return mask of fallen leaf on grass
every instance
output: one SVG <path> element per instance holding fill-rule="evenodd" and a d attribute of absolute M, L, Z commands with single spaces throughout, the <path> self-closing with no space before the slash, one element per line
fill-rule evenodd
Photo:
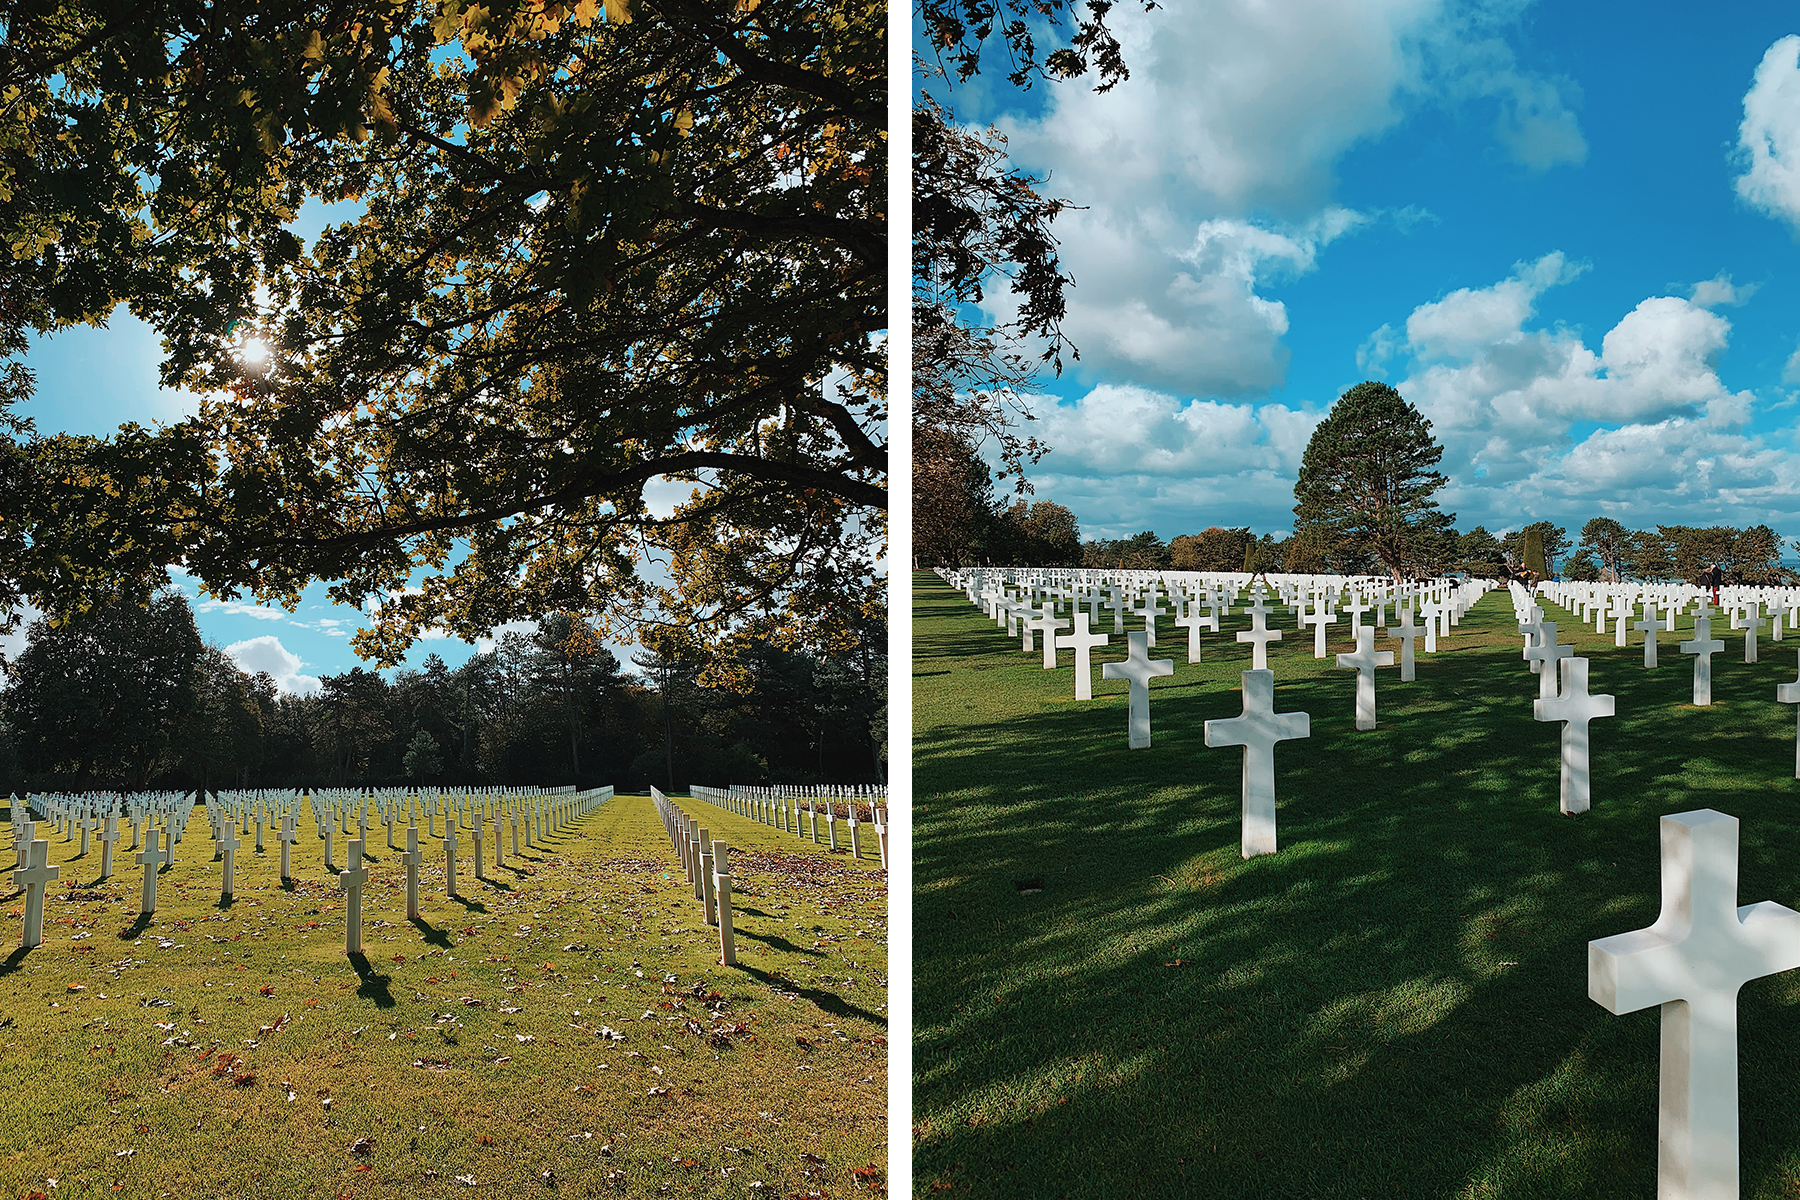
<path fill-rule="evenodd" d="M 355 1141 L 349 1148 L 349 1152 L 354 1155 L 365 1156 L 371 1155 L 376 1145 L 372 1138 L 364 1137 Z"/>

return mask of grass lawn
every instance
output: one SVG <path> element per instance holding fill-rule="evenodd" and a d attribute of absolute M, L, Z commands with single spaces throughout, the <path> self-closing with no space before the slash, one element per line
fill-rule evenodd
<path fill-rule="evenodd" d="M 0 931 L 14 951 L 0 962 L 0 1197 L 298 1197 L 679 1195 L 684 1196 L 863 1196 L 886 1181 L 886 874 L 691 799 L 676 800 L 734 848 L 738 969 L 716 966 L 718 952 L 648 797 L 618 796 L 542 847 L 475 881 L 466 833 L 458 859 L 459 900 L 443 895 L 443 853 L 432 841 L 420 873 L 421 921 L 405 922 L 404 868 L 372 830 L 363 960 L 344 957 L 343 904 L 309 824 L 294 854 L 296 884 L 282 888 L 273 833 L 257 855 L 248 832 L 238 853 L 236 898 L 223 907 L 204 815 L 195 813 L 150 918 L 137 915 L 142 869 L 125 864 L 110 882 L 98 883 L 99 844 L 84 858 L 40 822 L 63 876 L 48 896 L 45 945 L 18 951 L 23 895 L 0 896 Z"/>
<path fill-rule="evenodd" d="M 1662 633 L 1660 669 L 1645 671 L 1639 637 L 1625 650 L 1552 605 L 1548 614 L 1591 665 L 1591 690 L 1617 696 L 1617 717 L 1592 723 L 1594 810 L 1573 819 L 1558 813 L 1558 726 L 1531 719 L 1536 690 L 1506 592 L 1488 594 L 1404 685 L 1394 667 L 1378 671 L 1379 730 L 1354 731 L 1354 673 L 1318 659 L 1281 609 L 1285 640 L 1270 647 L 1278 710 L 1311 713 L 1311 738 L 1276 747 L 1279 854 L 1240 858 L 1240 749 L 1206 749 L 1202 722 L 1236 715 L 1252 649 L 1233 640 L 1244 616 L 1205 636 L 1204 663 L 1187 665 L 1185 632 L 1164 633 L 1156 656 L 1175 659 L 1175 676 L 1151 682 L 1153 748 L 1126 749 L 1126 684 L 1099 680 L 1098 661 L 1124 658 L 1123 637 L 1096 654 L 1094 701 L 1073 702 L 1069 653 L 1053 673 L 930 573 L 914 578 L 915 960 L 915 1192 L 983 1197 L 1653 1197 L 1657 1167 L 1658 1012 L 1613 1017 L 1586 997 L 1587 941 L 1649 925 L 1659 910 L 1658 816 L 1710 806 L 1742 820 L 1740 903 L 1771 899 L 1800 909 L 1800 789 L 1795 770 L 1795 708 L 1774 702 L 1777 683 L 1795 679 L 1797 639 L 1776 646 L 1763 630 L 1759 665 L 1742 663 L 1742 633 L 1723 632 L 1710 709 L 1690 704 L 1691 661 Z M 1800 971 L 1752 982 L 1739 995 L 1744 1196 L 1800 1196 Z M 1346 621 L 1331 628 L 1330 654 L 1351 650 Z"/>

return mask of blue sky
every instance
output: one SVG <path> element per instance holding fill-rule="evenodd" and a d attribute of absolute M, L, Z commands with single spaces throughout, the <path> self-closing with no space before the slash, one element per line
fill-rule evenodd
<path fill-rule="evenodd" d="M 179 420 L 197 411 L 196 396 L 160 388 L 157 378 L 162 355 L 160 335 L 121 306 L 105 328 L 77 327 L 34 341 L 25 361 L 37 372 L 37 393 L 17 411 L 34 419 L 40 433 L 66 432 L 107 436 L 126 420 L 146 425 Z M 306 589 L 296 612 L 255 604 L 248 595 L 230 603 L 203 596 L 193 580 L 177 570 L 173 583 L 188 595 L 204 638 L 226 648 L 246 671 L 268 670 L 283 691 L 303 693 L 316 689 L 318 678 L 369 665 L 356 657 L 347 640 L 362 622 L 359 610 L 331 603 L 322 582 Z M 330 223 L 355 218 L 360 205 L 309 203 L 290 229 L 310 242 Z M 408 655 L 407 665 L 418 667 L 434 652 L 455 668 L 481 648 L 452 637 L 421 640 Z M 23 643 L 23 629 L 0 642 L 0 649 L 15 653 Z"/>
<path fill-rule="evenodd" d="M 1008 136 L 1013 165 L 1052 177 L 1045 191 L 1087 207 L 1058 219 L 1064 262 L 1076 281 L 1067 326 L 1083 357 L 1036 400 L 1034 432 L 1057 448 L 1033 472 L 1038 496 L 1072 507 L 1086 536 L 1122 536 L 1150 527 L 1166 538 L 1215 524 L 1291 530 L 1292 483 L 1310 431 L 1341 392 L 1369 377 L 1393 384 L 1434 422 L 1451 482 L 1439 498 L 1464 530 L 1480 523 L 1495 532 L 1547 517 L 1572 529 L 1601 514 L 1630 526 L 1759 522 L 1800 537 L 1800 242 L 1800 20 L 1789 5 L 1460 4 L 1407 0 L 1222 1 L 1113 11 L 1133 78 L 1104 97 L 1075 82 L 1012 92 L 995 71 L 950 94 L 961 119 L 997 124 Z"/>

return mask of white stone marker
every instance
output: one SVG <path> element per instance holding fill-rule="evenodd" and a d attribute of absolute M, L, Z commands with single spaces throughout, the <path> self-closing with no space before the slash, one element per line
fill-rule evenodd
<path fill-rule="evenodd" d="M 407 831 L 407 849 L 403 852 L 401 860 L 406 869 L 407 920 L 417 920 L 419 915 L 418 904 L 418 870 L 422 860 L 422 853 L 419 849 L 416 824 L 409 824 Z"/>
<path fill-rule="evenodd" d="M 1560 808 L 1565 815 L 1572 815 L 1587 811 L 1591 806 L 1591 762 L 1588 724 L 1591 720 L 1615 716 L 1615 698 L 1610 695 L 1588 695 L 1588 659 L 1575 657 L 1560 661 L 1561 691 L 1554 699 L 1534 700 L 1533 711 L 1535 720 L 1564 722 L 1560 737 Z"/>
<path fill-rule="evenodd" d="M 222 859 L 222 900 L 230 900 L 234 894 L 235 880 L 235 852 L 242 842 L 236 835 L 234 822 L 228 818 L 224 823 L 223 836 L 215 841 L 215 847 Z"/>
<path fill-rule="evenodd" d="M 1656 637 L 1657 632 L 1668 630 L 1671 626 L 1658 620 L 1652 605 L 1647 604 L 1645 619 L 1634 624 L 1632 628 L 1644 633 L 1644 667 L 1649 668 L 1656 668 L 1658 664 Z"/>
<path fill-rule="evenodd" d="M 291 878 L 291 849 L 298 836 L 294 826 L 294 818 L 292 812 L 283 814 L 281 826 L 276 835 L 281 847 L 280 852 L 280 880 L 285 883 Z"/>
<path fill-rule="evenodd" d="M 1411 610 L 1401 610 L 1402 621 L 1398 625 L 1383 627 L 1380 634 L 1384 639 L 1395 638 L 1402 640 L 1402 648 L 1400 652 L 1400 680 L 1406 682 L 1415 681 L 1415 654 L 1414 641 L 1423 635 L 1423 629 L 1413 623 Z"/>
<path fill-rule="evenodd" d="M 445 855 L 447 896 L 456 897 L 456 855 L 458 847 L 456 836 L 455 813 L 446 811 L 446 831 L 442 844 Z"/>
<path fill-rule="evenodd" d="M 1780 683 L 1777 687 L 1777 701 L 1783 703 L 1800 704 L 1800 680 L 1793 682 Z M 1796 761 L 1796 768 L 1795 777 L 1800 780 L 1800 726 L 1797 726 Z"/>
<path fill-rule="evenodd" d="M 48 840 L 35 839 L 26 844 L 25 865 L 13 871 L 13 885 L 26 890 L 21 947 L 30 949 L 42 944 L 45 892 L 48 884 L 59 877 L 61 867 L 48 865 Z"/>
<path fill-rule="evenodd" d="M 1680 643 L 1679 649 L 1682 653 L 1694 655 L 1694 669 L 1692 703 L 1697 706 L 1710 706 L 1712 701 L 1710 661 L 1712 654 L 1724 651 L 1724 640 L 1711 638 L 1709 617 L 1700 616 L 1695 618 L 1695 640 Z"/>
<path fill-rule="evenodd" d="M 1129 681 L 1128 724 L 1128 745 L 1130 749 L 1151 747 L 1151 733 L 1148 683 L 1152 677 L 1173 675 L 1173 660 L 1148 660 L 1148 634 L 1141 631 L 1128 633 L 1128 660 L 1103 664 L 1103 679 L 1125 679 Z"/>
<path fill-rule="evenodd" d="M 1197 603 L 1192 603 L 1187 606 L 1185 613 L 1177 618 L 1175 626 L 1186 629 L 1188 636 L 1188 664 L 1201 663 L 1202 644 L 1200 638 L 1201 630 L 1217 622 L 1211 621 L 1201 611 L 1201 606 Z"/>
<path fill-rule="evenodd" d="M 363 865 L 364 840 L 360 837 L 350 841 L 347 846 L 348 858 L 347 869 L 339 874 L 339 886 L 346 894 L 346 925 L 345 954 L 350 955 L 361 954 L 362 945 L 362 891 L 369 878 L 369 872 Z"/>
<path fill-rule="evenodd" d="M 144 867 L 140 906 L 140 913 L 151 914 L 155 912 L 157 896 L 157 874 L 160 867 L 170 861 L 167 851 L 158 851 L 158 840 L 161 832 L 152 824 L 144 830 L 144 841 L 145 849 L 136 855 L 135 862 Z"/>
<path fill-rule="evenodd" d="M 1705 809 L 1660 818 L 1662 907 L 1653 926 L 1589 942 L 1589 997 L 1616 1016 L 1659 1005 L 1661 1019 L 1658 1200 L 1735 1200 L 1739 1195 L 1739 1132 L 1737 994 L 1744 982 L 1800 966 L 1800 914 L 1772 901 L 1737 906 L 1739 821 L 1725 814 Z"/>
<path fill-rule="evenodd" d="M 483 828 L 479 810 L 473 816 L 470 829 L 473 842 L 474 874 L 477 880 L 485 880 L 483 846 L 484 841 Z"/>
<path fill-rule="evenodd" d="M 1557 623 L 1545 621 L 1540 623 L 1541 635 L 1539 643 L 1526 651 L 1526 658 L 1532 661 L 1533 669 L 1539 671 L 1540 700 L 1554 699 L 1558 693 L 1559 669 L 1556 664 L 1560 660 L 1571 658 L 1575 652 L 1573 645 L 1558 645 Z"/>
<path fill-rule="evenodd" d="M 1759 611 L 1760 605 L 1755 601 L 1751 601 L 1747 608 L 1743 623 L 1744 635 L 1744 663 L 1758 663 L 1757 633 L 1766 623 Z"/>
<path fill-rule="evenodd" d="M 721 966 L 735 966 L 734 931 L 732 917 L 732 877 L 729 872 L 728 847 L 725 843 L 714 843 L 714 875 L 713 882 L 717 905 L 718 924 L 720 933 Z"/>
<path fill-rule="evenodd" d="M 1044 669 L 1051 670 L 1057 668 L 1057 631 L 1070 625 L 1070 620 L 1054 617 L 1054 604 L 1046 603 L 1040 607 L 1038 615 L 1029 621 L 1029 627 L 1042 633 L 1042 660 Z"/>
<path fill-rule="evenodd" d="M 1355 652 L 1350 654 L 1337 654 L 1335 661 L 1338 668 L 1355 670 L 1357 674 L 1355 705 L 1355 728 L 1360 731 L 1371 731 L 1377 728 L 1374 672 L 1377 667 L 1394 665 L 1393 651 L 1374 651 L 1373 644 L 1375 632 L 1374 627 L 1360 627 L 1357 631 Z"/>
<path fill-rule="evenodd" d="M 1239 717 L 1205 721 L 1204 740 L 1206 747 L 1243 745 L 1241 857 L 1247 858 L 1277 851 L 1273 748 L 1278 741 L 1310 737 L 1310 715 L 1303 713 L 1275 713 L 1273 706 L 1274 677 L 1270 670 L 1242 672 L 1242 711 Z"/>
<path fill-rule="evenodd" d="M 117 813 L 109 813 L 106 817 L 99 838 L 102 845 L 100 878 L 104 880 L 109 879 L 113 872 L 113 861 L 116 844 L 121 837 L 118 825 L 119 818 Z"/>
<path fill-rule="evenodd" d="M 1265 610 L 1261 608 L 1259 597 L 1258 606 L 1249 609 L 1253 616 L 1253 629 L 1246 631 L 1238 631 L 1235 636 L 1237 641 L 1241 643 L 1247 642 L 1253 645 L 1253 669 L 1260 670 L 1267 669 L 1267 643 L 1276 640 L 1282 640 L 1282 632 L 1277 629 L 1271 629 L 1266 626 Z"/>
<path fill-rule="evenodd" d="M 1323 659 L 1326 655 L 1325 645 L 1326 639 L 1326 626 L 1336 622 L 1336 615 L 1329 612 L 1322 603 L 1314 612 L 1303 617 L 1304 622 L 1314 626 L 1314 659 Z"/>
<path fill-rule="evenodd" d="M 1108 635 L 1090 631 L 1088 615 L 1084 610 L 1074 613 L 1075 627 L 1071 633 L 1055 636 L 1058 648 L 1071 648 L 1074 652 L 1074 670 L 1075 700 L 1092 700 L 1091 649 L 1105 645 L 1111 640 Z"/>

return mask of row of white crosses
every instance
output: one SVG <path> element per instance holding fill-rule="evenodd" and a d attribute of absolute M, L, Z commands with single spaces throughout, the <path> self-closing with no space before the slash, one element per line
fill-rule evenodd
<path fill-rule="evenodd" d="M 22 943 L 27 949 L 41 944 L 44 889 L 59 876 L 60 868 L 47 864 L 48 840 L 36 837 L 29 807 L 13 798 L 9 811 L 19 858 L 14 871 L 15 885 L 27 889 L 27 899 Z M 143 872 L 139 911 L 147 916 L 157 911 L 157 883 L 162 870 L 173 863 L 173 847 L 187 818 L 175 819 L 182 806 L 177 804 L 164 827 L 148 822 L 143 834 L 144 849 L 134 859 Z M 361 897 L 369 875 L 363 864 L 365 841 L 360 836 L 347 843 L 347 869 L 336 873 L 346 896 L 346 954 L 361 953 Z M 222 863 L 221 900 L 228 901 L 234 897 L 236 881 L 236 852 L 241 846 L 236 818 L 224 813 L 245 798 L 240 794 L 227 801 L 218 801 L 221 816 L 212 819 L 214 851 Z M 545 795 L 552 830 L 571 824 L 614 795 L 611 786 L 578 792 L 563 787 Z M 409 816 L 407 848 L 400 858 L 407 871 L 407 918 L 418 919 L 418 869 L 424 859 L 418 843 L 416 816 Z M 447 814 L 445 843 L 447 893 L 456 897 L 456 856 L 458 847 L 453 814 Z M 294 831 L 292 810 L 284 815 L 280 834 L 282 880 L 290 878 L 290 851 Z M 65 810 L 95 807 L 70 804 L 71 797 L 56 797 L 55 807 Z M 44 799 L 48 810 L 50 798 L 32 797 L 32 804 Z M 482 874 L 478 856 L 477 877 Z"/>
<path fill-rule="evenodd" d="M 847 800 L 847 824 L 851 856 L 860 858 L 859 805 L 869 813 L 869 823 L 875 832 L 881 867 L 887 869 L 888 824 L 885 787 L 874 785 L 779 785 L 771 787 L 732 784 L 727 790 L 696 784 L 689 786 L 689 795 L 757 822 L 802 838 L 810 836 L 802 827 L 802 817 L 808 818 L 812 843 L 821 845 L 818 830 L 818 806 L 825 803 L 826 841 L 833 852 L 838 848 L 835 809 L 837 799 Z"/>
<path fill-rule="evenodd" d="M 1149 680 L 1173 674 L 1173 660 L 1148 657 L 1155 644 L 1155 618 L 1166 611 L 1158 603 L 1157 584 L 1166 584 L 1178 626 L 1188 629 L 1188 663 L 1201 662 L 1201 629 L 1219 630 L 1220 613 L 1228 613 L 1247 577 L 1170 572 L 1160 574 L 1130 573 L 1121 579 L 1099 572 L 975 570 L 959 573 L 940 568 L 939 574 L 985 608 L 998 624 L 1021 630 L 1022 649 L 1031 651 L 1034 636 L 1042 634 L 1043 667 L 1055 669 L 1061 649 L 1073 652 L 1075 699 L 1092 700 L 1091 651 L 1110 642 L 1110 636 L 1092 629 L 1092 613 L 1077 606 L 1089 602 L 1097 612 L 1102 590 L 1110 592 L 1116 632 L 1122 630 L 1126 610 L 1143 617 L 1145 629 L 1127 634 L 1127 660 L 1103 665 L 1103 678 L 1128 681 L 1128 747 L 1138 749 L 1152 746 L 1149 706 Z M 1313 625 L 1315 657 L 1323 657 L 1326 627 L 1336 620 L 1335 605 L 1343 599 L 1357 651 L 1337 656 L 1338 666 L 1357 671 L 1357 729 L 1375 729 L 1374 667 L 1394 664 L 1394 652 L 1373 650 L 1374 625 L 1362 625 L 1362 615 L 1373 612 L 1375 625 L 1385 621 L 1386 605 L 1395 604 L 1398 622 L 1380 633 L 1401 641 L 1401 680 L 1415 679 L 1416 643 L 1423 635 L 1427 652 L 1435 651 L 1436 642 L 1491 585 L 1483 581 L 1393 589 L 1391 581 L 1310 576 L 1276 577 L 1272 581 L 1304 625 Z M 1269 592 L 1257 581 L 1243 610 L 1252 618 L 1252 629 L 1235 633 L 1236 641 L 1252 645 L 1253 669 L 1267 670 L 1267 643 L 1282 639 L 1282 631 L 1269 627 Z M 1059 599 L 1075 604 L 1068 620 L 1055 616 Z M 1412 624 L 1415 609 L 1428 617 L 1424 627 Z M 1019 586 L 1017 597 L 1006 589 Z"/>
<path fill-rule="evenodd" d="M 651 797 L 697 900 L 701 901 L 706 924 L 718 926 L 720 941 L 720 966 L 735 966 L 735 952 L 731 905 L 732 883 L 728 858 L 729 848 L 724 842 L 713 842 L 709 830 L 670 801 L 664 793 L 652 785 Z"/>

